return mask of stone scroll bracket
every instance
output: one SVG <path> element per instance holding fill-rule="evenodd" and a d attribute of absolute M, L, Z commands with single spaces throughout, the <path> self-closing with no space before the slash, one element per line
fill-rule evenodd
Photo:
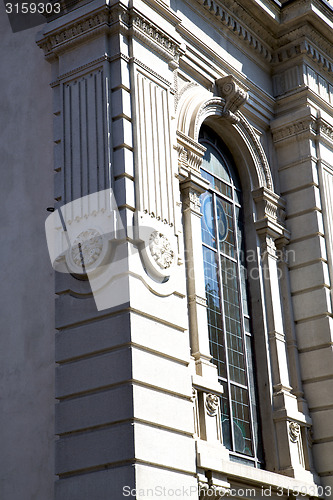
<path fill-rule="evenodd" d="M 226 118 L 234 124 L 239 123 L 239 118 L 236 114 L 240 107 L 244 105 L 248 99 L 248 92 L 240 87 L 232 75 L 227 75 L 227 76 L 220 78 L 215 81 L 215 86 L 217 90 L 218 95 L 222 97 L 225 101 L 225 102 L 221 117 Z"/>

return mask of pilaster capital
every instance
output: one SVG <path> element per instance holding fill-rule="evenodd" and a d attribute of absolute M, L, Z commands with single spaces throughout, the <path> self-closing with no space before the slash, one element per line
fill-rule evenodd
<path fill-rule="evenodd" d="M 201 216 L 200 209 L 200 205 L 201 207 L 199 196 L 208 189 L 209 183 L 206 179 L 202 178 L 200 174 L 196 174 L 192 172 L 189 172 L 188 176 L 180 182 L 180 187 L 183 197 L 183 204 L 184 210 L 190 209 L 194 213 Z"/>
<path fill-rule="evenodd" d="M 285 202 L 281 197 L 266 187 L 262 187 L 252 191 L 253 198 L 256 204 L 257 210 L 257 219 L 255 223 L 258 235 L 267 243 L 267 249 L 272 246 L 269 242 L 277 240 L 288 242 L 290 237 L 288 230 L 284 227 L 285 211 Z"/>
<path fill-rule="evenodd" d="M 206 148 L 199 143 L 195 141 L 190 137 L 183 133 L 177 130 L 177 144 L 176 148 L 178 153 L 179 178 L 182 179 L 186 177 L 190 171 L 196 172 L 200 175 L 200 169 Z"/>

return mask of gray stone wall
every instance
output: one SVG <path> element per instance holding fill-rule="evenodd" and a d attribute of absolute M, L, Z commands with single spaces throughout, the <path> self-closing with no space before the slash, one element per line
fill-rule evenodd
<path fill-rule="evenodd" d="M 54 280 L 46 245 L 44 222 L 47 215 L 46 208 L 53 204 L 53 159 L 51 90 L 49 86 L 51 79 L 50 68 L 34 41 L 38 27 L 13 34 L 2 2 L 0 8 L 0 30 L 1 34 L 0 55 L 1 130 L 0 137 L 1 178 L 0 185 L 2 242 L 1 247 L 1 273 L 0 398 L 1 402 L 0 421 L 1 456 L 0 461 L 0 498 L 4 500 L 15 500 L 30 499 L 48 500 L 53 498 L 54 466 L 53 452 L 54 428 Z"/>

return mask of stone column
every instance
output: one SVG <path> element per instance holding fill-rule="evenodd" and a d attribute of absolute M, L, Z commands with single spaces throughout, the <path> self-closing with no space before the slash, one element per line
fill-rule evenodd
<path fill-rule="evenodd" d="M 285 324 L 293 320 L 290 309 L 284 310 L 284 305 L 287 298 L 282 295 L 288 293 L 285 282 L 286 278 L 279 264 L 279 252 L 276 245 L 289 240 L 290 235 L 282 223 L 281 216 L 284 210 L 283 200 L 274 193 L 266 188 L 259 188 L 252 193 L 257 206 L 257 216 L 256 227 L 261 245 L 261 256 L 266 304 L 267 325 L 272 373 L 273 397 L 273 417 L 275 425 L 279 463 L 279 472 L 309 482 L 313 481 L 313 475 L 308 471 L 309 465 L 307 434 L 307 429 L 311 423 L 310 418 L 299 410 L 296 393 L 298 386 L 297 374 L 293 370 L 297 369 L 294 359 L 290 357 L 290 326 L 286 329 Z M 296 389 L 292 384 L 296 384 Z"/>
<path fill-rule="evenodd" d="M 224 390 L 218 382 L 216 366 L 211 363 L 207 317 L 207 309 L 205 293 L 201 231 L 200 195 L 207 190 L 209 183 L 201 177 L 200 167 L 205 149 L 198 143 L 178 132 L 179 176 L 183 213 L 188 306 L 189 316 L 189 327 L 191 352 L 195 365 L 195 372 L 192 377 L 195 396 L 195 401 L 197 428 L 196 438 L 197 464 L 199 468 L 199 481 L 202 473 L 207 475 L 208 471 L 213 478 L 214 472 L 221 469 L 222 464 L 221 459 L 228 459 L 228 451 L 223 445 L 220 408 L 220 396 Z M 220 484 L 224 487 L 229 486 L 224 477 Z M 206 485 L 213 485 L 212 481 Z"/>

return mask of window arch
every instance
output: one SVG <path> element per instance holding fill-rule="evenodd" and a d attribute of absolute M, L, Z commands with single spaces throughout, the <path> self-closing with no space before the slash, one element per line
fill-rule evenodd
<path fill-rule="evenodd" d="M 219 382 L 223 385 L 224 392 L 221 398 L 221 410 L 223 437 L 224 444 L 230 451 L 231 460 L 243 462 L 256 467 L 262 467 L 263 459 L 257 399 L 253 352 L 252 348 L 253 340 L 249 302 L 242 206 L 242 193 L 240 180 L 231 155 L 222 140 L 208 126 L 202 125 L 200 132 L 199 141 L 206 149 L 201 168 L 201 175 L 210 182 L 210 188 L 201 195 L 201 221 L 204 269 L 210 351 L 213 363 L 217 366 Z"/>

